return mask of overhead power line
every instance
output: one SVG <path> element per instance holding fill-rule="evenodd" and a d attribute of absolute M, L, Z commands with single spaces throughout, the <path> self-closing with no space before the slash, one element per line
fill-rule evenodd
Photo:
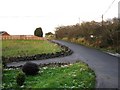
<path fill-rule="evenodd" d="M 114 0 L 113 1 L 109 6 L 105 12 L 102 14 L 105 15 L 107 13 L 114 3 L 116 1 Z"/>

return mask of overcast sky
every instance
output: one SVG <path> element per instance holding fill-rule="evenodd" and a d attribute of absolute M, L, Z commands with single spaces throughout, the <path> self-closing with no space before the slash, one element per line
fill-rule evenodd
<path fill-rule="evenodd" d="M 80 22 L 80 23 L 84 21 L 90 21 L 94 20 L 97 21 L 101 21 L 101 17 L 103 13 L 104 15 L 104 19 L 112 18 L 114 17 L 118 17 L 118 4 L 119 0 L 115 0 L 115 1 L 110 9 L 106 12 L 106 11 L 111 3 L 114 1 L 112 0 L 0 0 L 0 31 L 6 31 L 11 34 L 14 35 L 32 35 L 34 34 L 34 30 L 38 27 L 40 27 L 42 28 L 44 33 L 49 32 L 54 32 L 56 26 L 57 27 L 63 25 L 73 25 Z"/>

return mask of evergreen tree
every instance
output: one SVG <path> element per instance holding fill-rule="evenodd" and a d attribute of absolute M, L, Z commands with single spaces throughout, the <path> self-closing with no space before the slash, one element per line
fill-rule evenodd
<path fill-rule="evenodd" d="M 43 37 L 43 32 L 41 27 L 37 28 L 36 29 L 34 32 L 34 35 L 39 37 Z"/>

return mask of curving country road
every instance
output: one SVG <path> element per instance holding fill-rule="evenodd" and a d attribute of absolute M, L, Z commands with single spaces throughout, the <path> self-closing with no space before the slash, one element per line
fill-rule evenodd
<path fill-rule="evenodd" d="M 41 63 L 59 62 L 69 62 L 73 63 L 77 60 L 81 60 L 89 65 L 91 69 L 92 68 L 95 72 L 97 77 L 96 76 L 97 85 L 96 83 L 96 88 L 118 88 L 118 59 L 120 59 L 120 58 L 113 56 L 98 50 L 91 48 L 90 48 L 80 45 L 68 42 L 55 40 L 54 41 L 59 43 L 63 45 L 65 45 L 71 49 L 74 53 L 72 55 L 64 57 L 51 59 L 41 60 L 35 60 L 32 62 L 40 64 Z M 23 61 L 19 62 L 15 62 L 9 63 L 7 64 L 8 68 L 10 66 L 19 66 L 24 64 L 25 62 L 26 61 Z"/>

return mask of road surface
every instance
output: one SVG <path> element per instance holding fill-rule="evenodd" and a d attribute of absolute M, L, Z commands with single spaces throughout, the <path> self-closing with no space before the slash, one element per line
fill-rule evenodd
<path fill-rule="evenodd" d="M 118 60 L 120 60 L 120 58 L 113 56 L 98 50 L 91 48 L 90 48 L 80 45 L 68 42 L 63 41 L 53 40 L 56 42 L 61 43 L 59 44 L 65 45 L 71 49 L 74 53 L 72 55 L 64 57 L 56 58 L 52 59 L 40 60 L 34 60 L 33 62 L 38 64 L 42 63 L 59 62 L 69 62 L 74 63 L 76 61 L 80 60 L 88 64 L 90 68 L 94 70 L 96 74 L 97 78 L 96 76 L 96 88 L 118 88 L 119 84 L 118 86 Z M 20 61 L 22 62 L 16 62 L 8 63 L 7 66 L 17 66 L 22 65 L 26 62 Z"/>

